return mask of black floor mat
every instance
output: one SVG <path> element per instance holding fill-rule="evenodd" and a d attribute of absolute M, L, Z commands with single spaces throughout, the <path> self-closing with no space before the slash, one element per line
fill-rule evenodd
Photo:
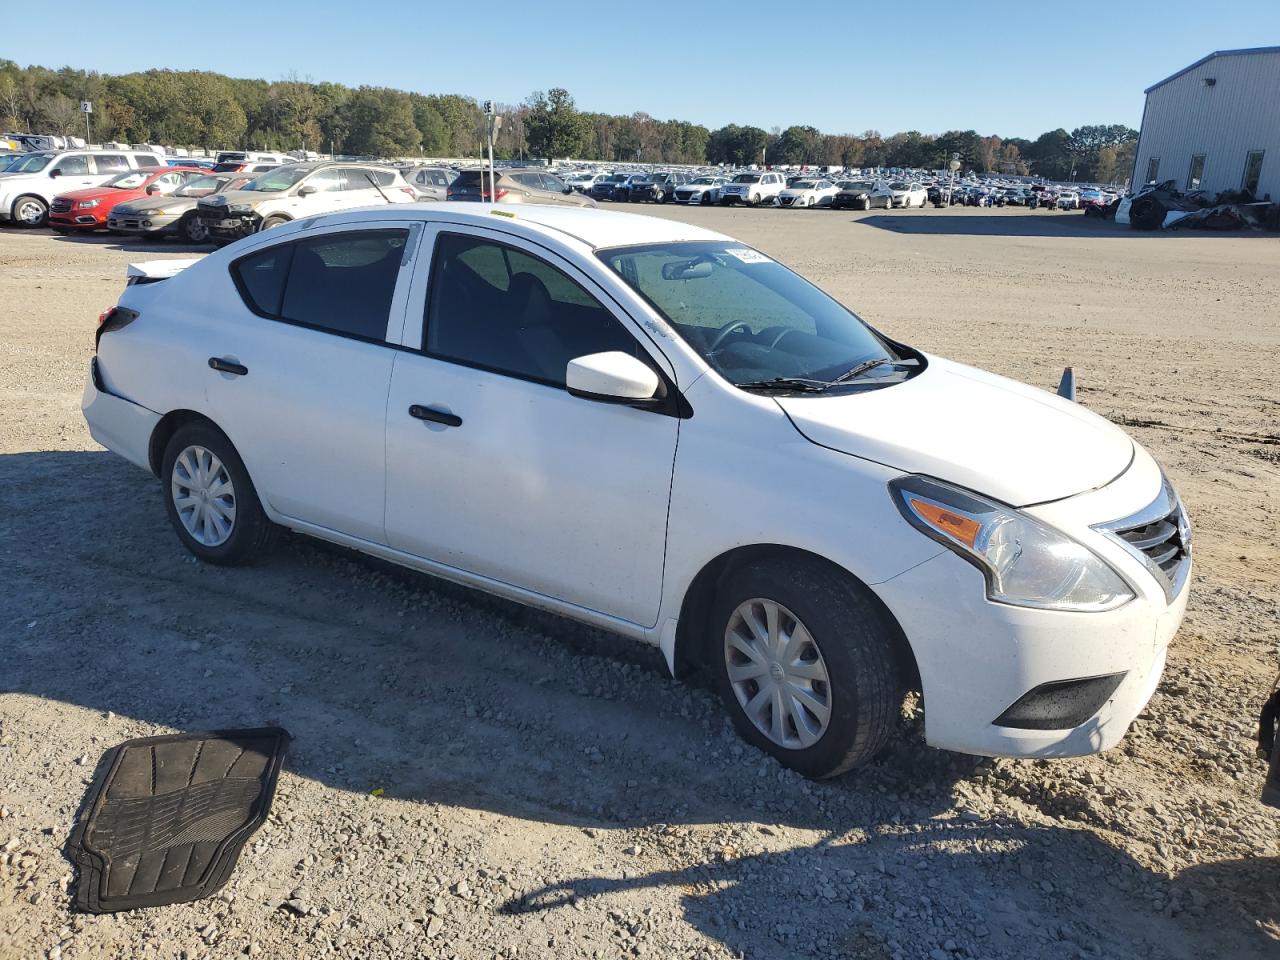
<path fill-rule="evenodd" d="M 70 853 L 81 871 L 75 902 L 80 909 L 96 914 L 196 900 L 216 892 L 229 878 L 243 844 L 266 819 L 289 740 L 287 732 L 277 727 L 163 736 L 127 741 L 105 755 L 79 827 L 71 840 Z"/>

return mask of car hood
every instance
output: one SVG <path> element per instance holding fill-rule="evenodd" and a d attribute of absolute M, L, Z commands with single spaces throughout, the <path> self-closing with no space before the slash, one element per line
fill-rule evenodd
<path fill-rule="evenodd" d="M 287 195 L 288 191 L 231 190 L 219 193 L 200 199 L 198 203 L 214 205 L 256 204 L 266 200 L 279 198 Z"/>
<path fill-rule="evenodd" d="M 913 473 L 920 473 L 957 484 L 1017 507 L 1053 501 L 1103 486 L 1124 472 L 1134 456 L 1133 442 L 1121 429 L 1079 405 L 1042 390 L 941 358 L 929 357 L 926 369 L 907 381 L 876 390 L 835 395 L 778 397 L 777 401 L 801 434 L 816 444 Z"/>
<path fill-rule="evenodd" d="M 154 199 L 149 198 L 134 200 L 126 204 L 121 204 L 116 207 L 117 213 L 132 215 L 147 215 L 162 211 L 170 212 L 194 208 L 198 202 L 198 198 L 168 196 Z"/>
<path fill-rule="evenodd" d="M 77 202 L 94 199 L 102 200 L 107 199 L 114 200 L 118 203 L 136 199 L 146 195 L 144 191 L 140 190 L 108 188 L 85 188 L 64 193 L 57 195 L 61 198 L 69 199 Z"/>

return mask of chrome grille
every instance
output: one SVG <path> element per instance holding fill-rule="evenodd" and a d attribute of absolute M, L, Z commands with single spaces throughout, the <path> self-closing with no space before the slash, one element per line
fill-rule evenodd
<path fill-rule="evenodd" d="M 1179 595 L 1186 580 L 1191 564 L 1192 534 L 1185 510 L 1167 479 L 1158 498 L 1144 509 L 1128 517 L 1096 526 L 1098 530 L 1118 542 L 1141 561 L 1161 585 L 1169 602 Z"/>
<path fill-rule="evenodd" d="M 72 208 L 72 201 L 64 198 L 56 198 L 51 204 L 50 209 L 52 212 L 61 213 L 69 212 Z"/>

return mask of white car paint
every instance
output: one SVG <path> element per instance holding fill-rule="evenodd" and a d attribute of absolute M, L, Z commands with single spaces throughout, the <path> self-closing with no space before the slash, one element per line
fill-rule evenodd
<path fill-rule="evenodd" d="M 927 189 L 921 185 L 914 182 L 903 187 L 899 187 L 889 184 L 892 195 L 892 206 L 905 208 L 914 207 L 925 207 L 927 203 Z"/>
<path fill-rule="evenodd" d="M 700 176 L 678 186 L 674 192 L 673 202 L 690 204 L 715 203 L 719 201 L 722 187 L 729 182 L 728 178 L 716 176 Z"/>
<path fill-rule="evenodd" d="M 744 203 L 750 205 L 770 205 L 785 187 L 785 176 L 777 172 L 763 171 L 761 172 L 742 172 L 733 176 L 728 183 L 720 188 L 720 204 Z"/>
<path fill-rule="evenodd" d="M 823 557 L 872 590 L 901 627 L 920 670 L 929 743 L 949 749 L 991 755 L 1042 756 L 1082 754 L 1114 745 L 1151 695 L 1186 605 L 1190 559 L 1172 596 L 1138 556 L 1096 526 L 1136 514 L 1164 497 L 1164 476 L 1150 456 L 1116 427 L 1042 391 L 931 356 L 912 378 L 880 389 L 843 395 L 769 395 L 741 390 L 719 375 L 652 306 L 594 254 L 605 247 L 729 238 L 680 222 L 601 211 L 530 206 L 515 214 L 477 203 L 464 210 L 404 206 L 337 213 L 249 237 L 163 280 L 127 287 L 120 300 L 138 319 L 103 336 L 82 406 L 94 438 L 138 465 L 153 467 L 150 436 L 164 413 L 191 410 L 217 423 L 239 451 L 270 518 L 283 526 L 659 645 L 674 669 L 678 620 L 696 576 L 719 556 L 748 545 L 782 545 Z M 565 390 L 461 365 L 422 353 L 422 324 L 436 236 L 443 231 L 499 240 L 559 268 L 608 310 L 688 402 L 692 415 L 684 419 L 576 396 Z M 911 525 L 893 503 L 886 484 L 922 472 L 1009 505 L 1083 546 L 1127 583 L 1133 596 L 1110 609 L 1084 613 L 991 602 L 977 568 Z M 413 231 L 388 318 L 385 346 L 262 319 L 248 310 L 228 278 L 229 263 L 250 252 L 304 236 L 390 226 Z M 1123 672 L 1118 690 L 1086 722 L 1067 730 L 1014 729 L 992 723 L 1017 697 L 1042 683 Z M 406 417 L 407 406 L 432 403 L 466 420 L 458 430 Z M 599 356 L 587 358 L 593 383 L 631 374 Z M 239 378 L 207 368 L 210 356 L 233 358 L 253 372 Z M 769 259 L 739 244 L 735 254 L 748 264 Z"/>
<path fill-rule="evenodd" d="M 800 181 L 795 185 L 786 188 L 778 194 L 777 205 L 786 208 L 807 208 L 829 206 L 838 190 L 834 183 L 823 178 L 810 181 Z M 813 183 L 808 187 L 801 187 L 798 183 Z"/>

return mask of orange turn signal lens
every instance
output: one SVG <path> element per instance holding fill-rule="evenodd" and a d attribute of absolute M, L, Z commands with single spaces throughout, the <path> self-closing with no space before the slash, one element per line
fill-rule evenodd
<path fill-rule="evenodd" d="M 973 549 L 982 524 L 970 518 L 933 503 L 910 497 L 910 506 L 919 516 L 935 528 L 967 546 Z"/>

